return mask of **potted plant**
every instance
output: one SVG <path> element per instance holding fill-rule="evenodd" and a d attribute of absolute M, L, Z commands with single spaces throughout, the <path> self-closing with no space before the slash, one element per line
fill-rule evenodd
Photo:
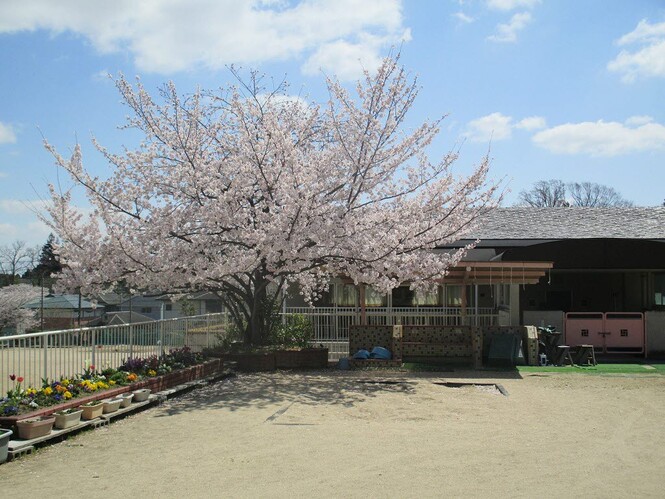
<path fill-rule="evenodd" d="M 151 390 L 149 389 L 144 388 L 144 389 L 135 390 L 133 393 L 133 402 L 141 402 L 146 401 L 149 397 Z"/>
<path fill-rule="evenodd" d="M 10 437 L 13 433 L 11 430 L 0 428 L 0 464 L 4 463 L 7 459 L 8 455 L 8 446 Z"/>
<path fill-rule="evenodd" d="M 134 396 L 134 393 L 124 393 L 119 396 L 122 400 L 120 407 L 123 408 L 129 407 L 131 403 Z"/>
<path fill-rule="evenodd" d="M 41 417 L 31 418 L 17 421 L 18 435 L 19 438 L 28 440 L 48 435 L 51 431 L 55 422 L 55 416 L 43 416 Z"/>
<path fill-rule="evenodd" d="M 60 429 L 64 429 L 69 428 L 76 425 L 80 422 L 83 411 L 81 408 L 70 408 L 54 412 L 55 420 L 55 428 Z"/>
<path fill-rule="evenodd" d="M 107 399 L 103 400 L 103 413 L 105 414 L 115 412 L 119 409 L 121 402 L 122 404 L 122 399 L 120 398 L 114 398 L 112 399 Z"/>
<path fill-rule="evenodd" d="M 91 401 L 81 405 L 80 407 L 83 412 L 81 418 L 84 420 L 91 420 L 101 416 L 103 412 L 104 405 L 102 401 L 97 400 Z"/>

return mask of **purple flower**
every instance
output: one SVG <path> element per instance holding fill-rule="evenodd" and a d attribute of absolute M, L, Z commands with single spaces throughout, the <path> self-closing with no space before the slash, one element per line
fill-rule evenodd
<path fill-rule="evenodd" d="M 14 415 L 18 413 L 18 407 L 16 406 L 6 406 L 3 411 L 5 415 Z"/>

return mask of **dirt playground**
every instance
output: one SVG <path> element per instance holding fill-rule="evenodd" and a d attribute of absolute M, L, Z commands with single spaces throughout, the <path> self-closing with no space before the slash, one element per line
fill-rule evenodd
<path fill-rule="evenodd" d="M 240 375 L 171 400 L 161 406 L 73 438 L 0 466 L 0 488 L 2 497 L 228 497 L 599 497 L 664 497 L 665 488 L 665 376 L 602 376 L 540 373 L 462 372 L 423 374 L 387 372 L 330 372 L 322 373 L 279 373 Z"/>

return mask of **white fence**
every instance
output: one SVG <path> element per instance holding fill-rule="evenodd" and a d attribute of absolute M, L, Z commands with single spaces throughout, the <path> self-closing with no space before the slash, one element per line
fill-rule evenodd
<path fill-rule="evenodd" d="M 448 326 L 463 325 L 489 326 L 498 324 L 498 312 L 492 308 L 479 308 L 467 309 L 466 314 L 462 314 L 461 308 L 454 307 L 366 307 L 366 324 L 375 325 L 444 325 Z M 329 360 L 333 361 L 348 355 L 348 340 L 349 326 L 361 323 L 361 309 L 357 307 L 287 307 L 284 312 L 286 316 L 298 314 L 302 315 L 312 322 L 314 331 L 312 344 L 328 347 L 329 351 Z"/>
<path fill-rule="evenodd" d="M 128 357 L 143 357 L 162 354 L 172 348 L 187 346 L 196 351 L 215 346 L 226 334 L 228 322 L 227 314 L 206 315 L 122 325 L 72 329 L 7 336 L 0 336 L 0 397 L 13 387 L 10 375 L 23 378 L 23 386 L 40 386 L 43 378 L 51 380 L 80 373 L 92 364 L 99 370 L 109 367 L 116 368 Z M 495 310 L 489 308 L 469 309 L 464 316 L 458 308 L 446 307 L 416 308 L 371 307 L 366 309 L 367 324 L 384 325 L 473 325 L 484 326 L 497 324 L 498 316 Z M 323 345 L 329 349 L 329 360 L 334 361 L 348 354 L 348 335 L 350 326 L 361 323 L 361 309 L 356 307 L 288 307 L 283 311 L 286 317 L 298 314 L 307 318 L 313 325 L 312 345 Z"/>
<path fill-rule="evenodd" d="M 214 346 L 225 333 L 227 322 L 226 314 L 209 314 L 207 315 L 121 325 L 71 329 L 0 337 L 0 398 L 13 386 L 10 375 L 23 378 L 23 386 L 41 386 L 41 378 L 57 379 L 61 376 L 70 376 L 81 373 L 92 364 L 99 370 L 109 367 L 116 368 L 128 357 L 143 357 L 160 354 L 174 348 L 187 346 L 197 351 Z"/>

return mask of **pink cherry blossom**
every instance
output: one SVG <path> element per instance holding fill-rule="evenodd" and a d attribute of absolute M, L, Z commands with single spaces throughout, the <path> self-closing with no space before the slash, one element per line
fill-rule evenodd
<path fill-rule="evenodd" d="M 466 237 L 480 214 L 496 205 L 500 196 L 496 184 L 487 181 L 489 158 L 484 156 L 466 178 L 453 175 L 451 168 L 458 156 L 455 150 L 432 162 L 425 152 L 439 132 L 440 120 L 426 122 L 409 131 L 403 126 L 419 88 L 396 58 L 387 58 L 375 74 L 366 73 L 352 93 L 332 77 L 327 80 L 330 101 L 322 105 L 289 96 L 287 84 L 266 90 L 258 73 L 216 92 L 199 92 L 182 98 L 171 83 L 164 86 L 159 99 L 154 99 L 138 81 L 133 87 L 122 75 L 115 83 L 131 113 L 127 125 L 145 135 L 141 147 L 116 155 L 94 141 L 113 169 L 108 179 L 94 177 L 84 168 L 81 149 L 77 144 L 69 161 L 47 143 L 57 162 L 85 191 L 92 208 L 87 215 L 72 205 L 72 194 L 51 187 L 50 223 L 62 242 L 57 250 L 65 266 L 61 281 L 86 293 L 103 289 L 117 282 L 136 289 L 181 293 L 204 289 L 218 293 L 236 322 L 245 326 L 246 340 L 260 343 L 271 321 L 269 312 L 282 296 L 278 291 L 297 288 L 310 303 L 326 288 L 331 277 L 342 275 L 385 292 L 405 282 L 421 290 L 446 275 L 446 269 L 458 262 L 468 248 L 446 253 L 432 251 L 435 247 Z"/>

